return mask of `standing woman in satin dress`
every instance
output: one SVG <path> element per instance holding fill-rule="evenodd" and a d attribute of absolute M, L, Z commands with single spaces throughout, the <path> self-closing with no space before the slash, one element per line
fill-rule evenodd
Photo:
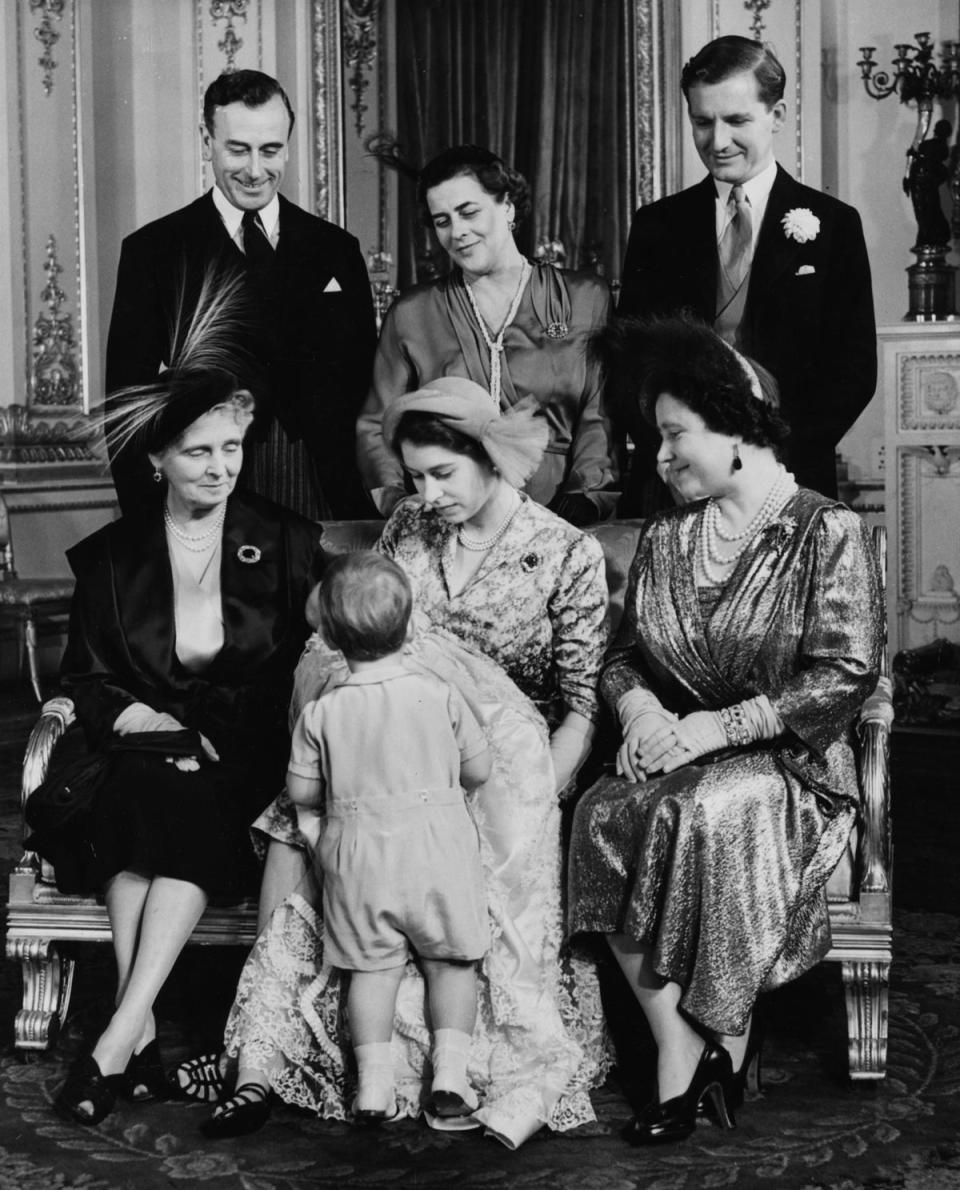
<path fill-rule="evenodd" d="M 702 324 L 673 319 L 647 323 L 624 320 L 606 333 L 600 348 L 622 391 L 634 392 L 662 435 L 658 461 L 687 504 L 659 513 L 645 526 L 632 564 L 622 626 L 605 659 L 600 689 L 623 729 L 616 774 L 603 778 L 584 795 L 575 813 L 570 856 L 570 932 L 603 932 L 651 1028 L 658 1050 L 658 1097 L 626 1127 L 625 1138 L 635 1145 L 682 1139 L 693 1131 L 699 1105 L 709 1098 L 722 1124 L 743 1098 L 752 1010 L 758 994 L 795 978 L 823 957 L 830 943 L 825 886 L 855 822 L 859 793 L 849 726 L 878 678 L 883 616 L 877 565 L 862 520 L 845 506 L 796 485 L 777 457 L 787 428 L 767 400 L 753 367 Z"/>

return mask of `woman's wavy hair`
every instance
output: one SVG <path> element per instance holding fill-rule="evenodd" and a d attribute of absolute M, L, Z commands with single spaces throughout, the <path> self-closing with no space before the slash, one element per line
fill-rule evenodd
<path fill-rule="evenodd" d="M 706 324 L 689 313 L 665 318 L 616 318 L 594 336 L 591 345 L 606 374 L 609 394 L 616 409 L 638 404 L 644 418 L 654 425 L 657 397 L 667 393 L 700 416 L 712 432 L 741 437 L 745 443 L 772 448 L 779 457 L 790 430 L 779 412 L 779 390 L 776 380 L 763 366 L 738 354 Z M 755 372 L 761 394 L 758 398 L 747 365 Z"/>
<path fill-rule="evenodd" d="M 432 223 L 427 202 L 427 194 L 429 190 L 454 177 L 464 175 L 473 176 L 484 190 L 500 203 L 508 199 L 513 203 L 516 223 L 521 223 L 531 210 L 530 188 L 524 176 L 504 163 L 502 159 L 487 149 L 470 143 L 447 148 L 429 161 L 418 176 L 417 199 L 421 217 L 428 226 Z"/>
<path fill-rule="evenodd" d="M 408 410 L 400 418 L 390 446 L 396 455 L 400 455 L 403 442 L 418 447 L 433 446 L 440 447 L 453 453 L 465 456 L 492 471 L 493 464 L 480 442 L 452 426 L 438 415 L 426 411 Z"/>

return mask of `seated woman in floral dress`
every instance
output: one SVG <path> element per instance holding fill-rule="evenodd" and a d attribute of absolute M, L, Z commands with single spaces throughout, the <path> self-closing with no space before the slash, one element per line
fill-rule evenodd
<path fill-rule="evenodd" d="M 479 1014 L 469 1062 L 470 1080 L 480 1093 L 481 1107 L 467 1122 L 515 1148 L 543 1125 L 562 1130 L 593 1119 L 588 1092 L 605 1075 L 607 1051 L 595 974 L 588 962 L 561 952 L 560 800 L 590 748 L 597 711 L 596 682 L 605 641 L 606 585 L 600 544 L 516 490 L 541 459 L 548 433 L 540 415 L 524 409 L 501 415 L 485 390 L 465 378 L 445 378 L 395 401 L 385 415 L 385 432 L 418 491 L 400 504 L 386 525 L 379 548 L 403 567 L 413 583 L 420 626 L 408 652 L 409 664 L 439 675 L 462 691 L 484 728 L 493 755 L 493 775 L 477 792 L 473 807 L 480 834 L 493 942 L 479 970 Z M 267 1117 L 266 1087 L 288 1102 L 340 1120 L 349 1117 L 354 1079 L 341 1009 L 341 979 L 323 959 L 323 932 L 310 871 L 270 916 L 246 965 L 227 1027 L 226 1051 L 238 1068 L 234 1096 L 219 1104 L 206 1127 L 216 1134 L 253 1130 Z M 429 1037 L 421 972 L 410 962 L 400 988 L 394 1035 L 397 1097 L 401 1115 L 418 1115 L 429 1088 Z M 298 669 L 295 704 L 301 705 L 343 674 L 343 659 L 314 638 Z M 277 850 L 300 845 L 288 807 L 282 801 L 260 822 Z"/>

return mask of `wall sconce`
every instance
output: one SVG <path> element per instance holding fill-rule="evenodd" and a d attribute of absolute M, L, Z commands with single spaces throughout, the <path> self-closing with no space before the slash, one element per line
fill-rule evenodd
<path fill-rule="evenodd" d="M 955 317 L 955 268 L 944 261 L 950 246 L 950 226 L 942 210 L 939 187 L 950 178 L 948 139 L 952 129 L 946 120 L 937 121 L 932 138 L 928 139 L 934 99 L 952 99 L 960 95 L 960 41 L 944 40 L 939 67 L 933 60 L 934 49 L 929 32 L 915 34 L 917 45 L 896 44 L 892 72 L 879 68 L 873 57 L 877 47 L 861 47 L 862 58 L 857 62 L 867 94 L 877 101 L 897 92 L 902 103 L 916 102 L 918 110 L 917 130 L 908 151 L 902 187 L 910 197 L 918 223 L 917 241 L 911 250 L 918 258 L 908 269 L 910 305 L 906 318 L 912 321 L 948 320 Z"/>

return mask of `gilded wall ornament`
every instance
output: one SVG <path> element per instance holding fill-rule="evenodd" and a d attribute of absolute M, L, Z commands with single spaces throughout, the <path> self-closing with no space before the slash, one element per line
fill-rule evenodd
<path fill-rule="evenodd" d="M 363 96 L 369 87 L 368 73 L 376 62 L 379 12 L 379 0 L 344 0 L 343 54 L 345 63 L 351 72 L 348 79 L 354 97 L 351 108 L 355 115 L 355 129 L 358 137 L 363 134 L 365 113 L 369 110 Z"/>
<path fill-rule="evenodd" d="M 244 43 L 237 35 L 234 23 L 235 20 L 247 21 L 249 0 L 211 0 L 210 15 L 214 22 L 227 21 L 223 39 L 217 42 L 219 50 L 226 56 L 225 73 L 234 71 L 236 67 L 235 59 Z"/>
<path fill-rule="evenodd" d="M 26 406 L 13 404 L 0 408 L 0 464 L 19 464 L 89 462 L 96 461 L 97 457 L 90 444 L 95 434 L 94 429 L 87 423 L 68 424 L 60 419 L 54 422 L 36 418 Z"/>
<path fill-rule="evenodd" d="M 30 382 L 31 406 L 70 406 L 79 404 L 79 369 L 76 362 L 76 346 L 71 315 L 60 310 L 67 297 L 59 285 L 58 276 L 63 270 L 57 259 L 56 238 L 51 234 L 47 240 L 44 270 L 47 275 L 47 282 L 40 295 L 47 308 L 34 323 L 32 341 L 34 354 Z"/>
<path fill-rule="evenodd" d="M 60 34 L 54 26 L 53 21 L 62 19 L 67 0 L 29 0 L 31 14 L 42 13 L 41 26 L 34 30 L 34 36 L 43 44 L 44 52 L 38 63 L 43 69 L 42 87 L 45 95 L 49 96 L 52 92 L 54 79 L 53 72 L 58 65 L 52 54 L 52 50 L 60 38 Z"/>
<path fill-rule="evenodd" d="M 751 32 L 755 40 L 762 41 L 765 27 L 762 18 L 762 14 L 766 9 L 770 7 L 772 0 L 744 0 L 744 8 L 748 10 L 752 15 L 751 26 Z"/>

